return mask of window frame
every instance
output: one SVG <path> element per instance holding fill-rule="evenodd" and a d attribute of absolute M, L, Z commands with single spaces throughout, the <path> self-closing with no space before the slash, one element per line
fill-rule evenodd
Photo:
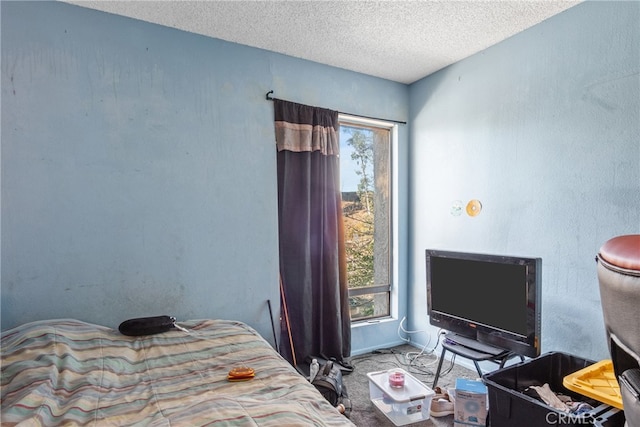
<path fill-rule="evenodd" d="M 389 131 L 389 200 L 389 261 L 389 283 L 385 285 L 377 285 L 349 290 L 348 297 L 377 293 L 388 293 L 389 307 L 387 315 L 351 320 L 352 326 L 356 326 L 387 319 L 393 319 L 397 317 L 398 309 L 398 287 L 396 286 L 398 277 L 398 247 L 397 243 L 398 225 L 396 220 L 398 216 L 397 207 L 398 164 L 397 160 L 398 144 L 398 128 L 397 123 L 339 113 L 339 126 L 383 129 Z"/>

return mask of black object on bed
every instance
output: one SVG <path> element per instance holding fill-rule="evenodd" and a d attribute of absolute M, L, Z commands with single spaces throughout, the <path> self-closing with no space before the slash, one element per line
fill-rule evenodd
<path fill-rule="evenodd" d="M 176 318 L 169 316 L 164 315 L 160 316 L 149 317 L 130 319 L 125 321 L 120 324 L 118 329 L 123 335 L 132 336 L 139 336 L 150 335 L 165 332 L 175 328 Z"/>

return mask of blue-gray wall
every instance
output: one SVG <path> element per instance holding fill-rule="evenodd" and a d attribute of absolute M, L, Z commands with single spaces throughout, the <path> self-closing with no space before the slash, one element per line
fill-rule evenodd
<path fill-rule="evenodd" d="M 272 104 L 264 99 L 267 91 L 273 89 L 276 97 L 356 114 L 403 120 L 408 117 L 408 87 L 402 84 L 58 2 L 2 2 L 2 317 L 2 330 L 35 319 L 71 317 L 114 327 L 127 318 L 164 314 L 182 318 L 230 318 L 248 322 L 272 342 L 267 300 L 272 300 L 276 319 L 279 313 L 276 166 Z M 397 343 L 397 321 L 355 329 L 353 350 Z M 400 128 L 400 157 L 406 162 L 408 129 Z M 406 274 L 402 279 L 400 315 L 406 315 Z M 400 197 L 406 215 L 406 189 Z M 407 172 L 401 176 L 402 187 L 407 189 Z M 401 238 L 406 241 L 406 220 L 402 227 Z"/>
<path fill-rule="evenodd" d="M 594 259 L 602 243 L 616 235 L 640 232 L 640 2 L 587 2 L 576 6 L 524 32 L 413 84 L 410 89 L 410 233 L 409 314 L 412 329 L 429 331 L 434 343 L 436 330 L 427 324 L 424 251 L 428 248 L 543 257 L 542 351 L 564 351 L 598 360 L 608 357 Z M 478 198 L 484 205 L 479 217 L 453 216 L 450 211 L 455 200 L 466 202 Z M 427 342 L 426 332 L 415 337 L 417 342 Z"/>

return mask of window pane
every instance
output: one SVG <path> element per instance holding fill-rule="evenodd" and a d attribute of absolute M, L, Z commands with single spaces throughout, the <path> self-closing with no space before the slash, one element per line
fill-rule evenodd
<path fill-rule="evenodd" d="M 343 123 L 340 131 L 341 145 L 341 184 L 345 225 L 345 241 L 347 260 L 347 273 L 349 288 L 357 291 L 350 295 L 352 321 L 389 315 L 390 263 L 390 169 L 390 130 Z M 362 288 L 377 287 L 366 295 Z M 381 285 L 385 291 L 380 293 Z"/>
<path fill-rule="evenodd" d="M 349 297 L 351 318 L 354 320 L 363 320 L 378 317 L 388 316 L 389 299 L 390 295 L 388 291 L 383 293 L 367 294 Z"/>

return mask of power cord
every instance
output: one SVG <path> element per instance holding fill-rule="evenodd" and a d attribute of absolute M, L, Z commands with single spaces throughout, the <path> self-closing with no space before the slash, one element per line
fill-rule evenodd
<path fill-rule="evenodd" d="M 412 342 L 411 341 L 410 336 L 409 338 L 405 338 L 400 334 L 400 330 L 406 334 L 410 334 L 426 332 L 427 331 L 422 330 L 412 331 L 406 330 L 403 325 L 407 317 L 403 317 L 398 327 L 398 334 L 399 338 L 408 343 Z M 430 341 L 430 336 L 429 339 Z"/>
<path fill-rule="evenodd" d="M 439 360 L 438 356 L 432 359 L 429 359 L 427 363 L 422 362 L 424 356 L 428 356 L 433 355 L 440 342 L 441 339 L 447 332 L 441 329 L 438 331 L 436 343 L 430 348 L 428 348 L 431 341 L 431 335 L 428 335 L 427 341 L 418 352 L 407 352 L 404 356 L 405 360 L 403 365 L 407 366 L 410 372 L 423 374 L 424 375 L 435 375 L 430 369 L 431 366 L 436 364 Z M 409 330 L 405 329 L 404 324 L 406 317 L 403 317 L 398 327 L 398 337 L 409 344 L 411 341 L 410 337 L 406 338 L 401 334 L 401 330 L 405 334 L 410 334 L 427 332 L 423 330 Z"/>

